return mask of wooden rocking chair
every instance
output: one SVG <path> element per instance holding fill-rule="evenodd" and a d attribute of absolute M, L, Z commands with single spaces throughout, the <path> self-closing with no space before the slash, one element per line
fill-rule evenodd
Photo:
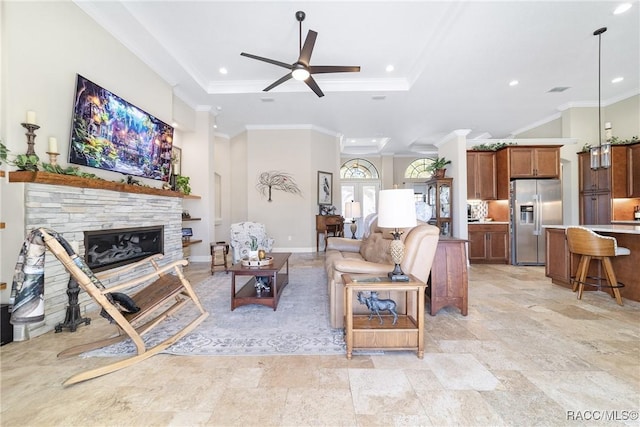
<path fill-rule="evenodd" d="M 119 342 L 130 337 L 137 349 L 136 355 L 105 366 L 74 375 L 64 382 L 65 386 L 101 376 L 132 365 L 163 351 L 190 332 L 209 316 L 205 311 L 191 285 L 182 272 L 182 267 L 189 263 L 185 260 L 179 260 L 160 267 L 156 262 L 163 255 L 155 255 L 129 265 L 112 273 L 100 274 L 101 279 L 128 272 L 146 263 L 151 263 L 155 271 L 113 286 L 105 288 L 84 263 L 69 247 L 44 229 L 40 229 L 45 245 L 65 267 L 79 285 L 113 320 L 117 324 L 120 334 L 116 336 L 70 348 L 60 353 L 57 357 L 69 357 Z M 155 346 L 148 348 L 141 337 L 150 331 L 168 317 L 186 306 L 191 300 L 200 314 L 178 332 Z M 140 287 L 136 294 L 130 296 L 139 309 L 136 313 L 123 313 L 112 302 L 109 293 Z"/>

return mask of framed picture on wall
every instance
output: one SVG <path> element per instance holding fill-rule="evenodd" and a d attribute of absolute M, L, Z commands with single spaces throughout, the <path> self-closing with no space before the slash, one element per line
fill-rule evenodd
<path fill-rule="evenodd" d="M 333 188 L 332 177 L 333 174 L 328 172 L 318 171 L 318 205 L 331 205 L 332 203 Z"/>
<path fill-rule="evenodd" d="M 176 175 L 181 175 L 181 158 L 182 156 L 181 152 L 181 148 L 174 146 L 172 148 L 172 173 Z"/>

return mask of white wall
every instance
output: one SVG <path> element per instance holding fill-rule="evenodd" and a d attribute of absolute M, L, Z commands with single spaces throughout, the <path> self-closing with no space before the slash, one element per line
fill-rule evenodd
<path fill-rule="evenodd" d="M 230 140 L 226 135 L 220 135 L 216 134 L 214 140 L 214 170 L 221 176 L 221 185 L 219 198 L 214 191 L 214 200 L 210 214 L 210 223 L 214 225 L 213 234 L 210 234 L 210 242 L 221 241 L 230 242 L 231 208 L 235 201 L 232 202 L 231 194 L 231 171 L 235 168 L 234 164 L 230 162 L 231 157 Z M 216 205 L 219 199 L 220 205 L 221 218 L 218 223 L 215 217 Z"/>
<path fill-rule="evenodd" d="M 467 239 L 468 235 L 466 205 L 467 201 L 467 187 L 466 140 L 469 130 L 455 130 L 441 141 L 436 144 L 438 148 L 438 157 L 444 157 L 449 160 L 451 160 L 451 164 L 447 165 L 446 177 L 453 177 L 452 211 L 453 229 L 453 236 L 463 239 Z"/>
<path fill-rule="evenodd" d="M 51 135 L 58 138 L 61 164 L 66 166 L 76 72 L 82 75 L 168 123 L 172 122 L 172 88 L 127 49 L 105 31 L 70 1 L 42 2 L 1 2 L 2 60 L 1 127 L 0 138 L 14 154 L 26 153 L 25 129 L 19 124 L 25 120 L 27 110 L 35 110 L 40 128 L 36 133 L 35 151 L 41 159 L 47 159 L 47 140 Z M 0 188 L 2 192 L 0 216 L 8 228 L 1 231 L 0 252 L 0 281 L 11 284 L 16 259 L 24 237 L 23 184 L 8 184 L 5 179 Z M 123 175 L 87 168 L 91 172 L 110 180 L 121 180 Z M 3 302 L 8 300 L 10 288 L 0 294 L 0 298 Z M 148 181 L 159 187 L 159 181 Z"/>
<path fill-rule="evenodd" d="M 633 136 L 640 137 L 640 95 L 635 95 L 615 103 L 609 105 L 603 108 L 603 122 L 611 122 L 612 126 L 612 135 L 617 137 L 622 140 L 631 139 Z"/>
<path fill-rule="evenodd" d="M 211 220 L 214 204 L 214 187 L 213 183 L 215 170 L 214 163 L 214 137 L 212 117 L 208 111 L 198 111 L 195 115 L 194 131 L 182 133 L 182 167 L 181 174 L 190 178 L 191 194 L 198 196 L 201 199 L 184 199 L 183 204 L 192 218 L 200 218 L 200 221 L 190 221 L 185 223 L 185 227 L 192 227 L 194 235 L 192 239 L 202 240 L 202 242 L 189 246 L 188 259 L 192 262 L 206 262 L 210 260 L 210 251 L 211 233 L 214 224 Z"/>
<path fill-rule="evenodd" d="M 333 173 L 333 204 L 339 203 L 339 142 L 337 136 L 328 134 L 320 130 L 307 126 L 288 129 L 251 129 L 239 137 L 231 139 L 232 160 L 239 163 L 245 154 L 246 158 L 245 166 L 239 166 L 240 172 L 233 172 L 234 180 L 236 176 L 239 182 L 232 183 L 233 201 L 232 223 L 247 220 L 264 223 L 269 235 L 275 239 L 274 249 L 294 252 L 301 251 L 311 251 L 315 246 L 315 216 L 318 212 L 317 197 L 317 174 L 319 170 Z M 257 180 L 261 172 L 280 171 L 291 175 L 301 191 L 301 196 L 272 189 L 272 201 L 268 203 L 268 197 L 262 195 L 256 188 Z M 246 197 L 246 215 L 239 209 L 234 208 L 237 200 Z M 246 150 L 241 149 L 246 136 Z"/>

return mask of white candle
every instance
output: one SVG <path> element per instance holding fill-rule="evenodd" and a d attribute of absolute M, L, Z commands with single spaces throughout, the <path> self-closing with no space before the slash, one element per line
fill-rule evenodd
<path fill-rule="evenodd" d="M 52 153 L 56 153 L 58 152 L 57 139 L 54 137 L 50 137 L 48 146 L 49 148 L 48 152 Z"/>
<path fill-rule="evenodd" d="M 36 113 L 33 111 L 27 111 L 26 116 L 26 123 L 29 124 L 36 124 Z"/>

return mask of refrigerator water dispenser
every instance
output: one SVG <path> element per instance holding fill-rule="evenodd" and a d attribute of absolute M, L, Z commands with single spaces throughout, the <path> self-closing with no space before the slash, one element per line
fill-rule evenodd
<path fill-rule="evenodd" d="M 520 223 L 523 224 L 534 224 L 534 206 L 532 205 L 523 205 L 521 206 L 520 207 Z"/>

